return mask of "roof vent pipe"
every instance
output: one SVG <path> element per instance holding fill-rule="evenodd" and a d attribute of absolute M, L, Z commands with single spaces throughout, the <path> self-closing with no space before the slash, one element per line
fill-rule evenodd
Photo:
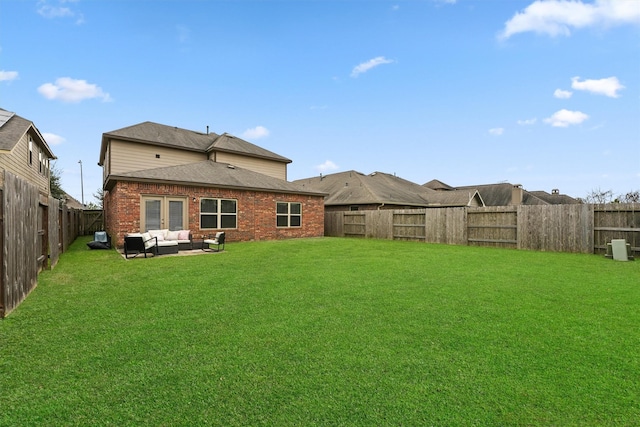
<path fill-rule="evenodd" d="M 209 127 L 207 124 L 206 129 L 206 134 L 209 135 Z"/>

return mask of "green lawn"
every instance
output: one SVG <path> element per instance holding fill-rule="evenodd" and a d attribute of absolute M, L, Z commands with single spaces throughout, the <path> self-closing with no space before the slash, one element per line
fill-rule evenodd
<path fill-rule="evenodd" d="M 616 262 L 597 255 L 548 253 L 374 240 L 328 238 L 228 244 L 225 253 L 191 256 L 125 260 L 114 251 L 89 251 L 86 238 L 78 239 L 53 270 L 41 273 L 38 286 L 19 308 L 0 324 L 0 426 L 89 425 L 352 426 L 435 426 L 637 425 L 640 420 L 640 262 Z"/>

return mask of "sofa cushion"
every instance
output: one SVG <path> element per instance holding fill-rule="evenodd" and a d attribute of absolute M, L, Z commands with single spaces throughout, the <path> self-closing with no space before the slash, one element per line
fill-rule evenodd
<path fill-rule="evenodd" d="M 190 231 L 188 230 L 180 230 L 178 233 L 178 239 L 176 240 L 184 240 L 189 241 L 189 237 Z"/>
<path fill-rule="evenodd" d="M 168 229 L 162 229 L 160 230 L 151 230 L 147 231 L 151 234 L 152 237 L 157 237 L 159 241 L 161 240 L 165 240 L 167 239 Z"/>
<path fill-rule="evenodd" d="M 150 240 L 152 236 L 151 235 L 149 232 L 144 232 L 146 233 L 142 233 L 143 240 L 146 241 Z M 155 240 L 154 241 L 155 243 Z"/>
<path fill-rule="evenodd" d="M 167 247 L 174 246 L 178 246 L 178 241 L 170 240 L 159 240 L 158 242 L 158 246 L 161 247 Z"/>
<path fill-rule="evenodd" d="M 179 240 L 179 231 L 169 231 L 166 236 L 166 240 Z"/>

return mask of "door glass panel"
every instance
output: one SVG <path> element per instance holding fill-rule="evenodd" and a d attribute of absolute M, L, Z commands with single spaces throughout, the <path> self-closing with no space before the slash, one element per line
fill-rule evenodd
<path fill-rule="evenodd" d="M 145 231 L 153 229 L 161 229 L 161 200 L 145 200 Z"/>
<path fill-rule="evenodd" d="M 175 231 L 176 230 L 183 230 L 183 201 L 171 200 L 169 202 L 169 230 Z"/>

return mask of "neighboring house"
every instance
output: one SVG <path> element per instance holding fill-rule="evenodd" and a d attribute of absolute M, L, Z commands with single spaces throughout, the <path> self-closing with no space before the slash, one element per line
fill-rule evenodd
<path fill-rule="evenodd" d="M 536 197 L 544 201 L 549 204 L 553 205 L 562 204 L 578 204 L 582 202 L 570 196 L 564 194 L 560 194 L 559 189 L 552 189 L 552 192 L 550 193 L 543 191 L 531 191 L 530 193 Z"/>
<path fill-rule="evenodd" d="M 379 172 L 374 172 L 368 175 L 353 170 L 329 175 L 302 179 L 293 182 L 307 189 L 329 193 L 325 200 L 325 210 L 329 212 L 333 211 L 395 209 L 417 209 L 431 207 L 479 206 L 484 205 L 478 192 L 460 191 L 454 191 L 444 194 L 390 174 Z"/>
<path fill-rule="evenodd" d="M 64 192 L 63 200 L 66 206 L 69 208 L 80 210 L 83 210 L 85 207 L 82 203 L 70 195 L 68 193 Z"/>
<path fill-rule="evenodd" d="M 228 134 L 202 133 L 150 122 L 145 122 L 103 134 L 99 161 L 104 173 L 104 207 L 106 228 L 118 246 L 122 246 L 126 233 L 166 228 L 172 230 L 189 229 L 195 239 L 207 237 L 218 231 L 226 231 L 228 241 L 241 241 L 324 236 L 324 194 L 287 181 L 287 166 L 291 160 Z"/>
<path fill-rule="evenodd" d="M 532 205 L 565 204 L 576 204 L 580 202 L 567 195 L 561 195 L 557 189 L 554 189 L 551 194 L 541 191 L 525 191 L 520 184 L 502 183 L 456 187 L 452 187 L 438 180 L 433 180 L 423 185 L 426 188 L 432 189 L 444 194 L 455 191 L 477 191 L 481 196 L 486 206 Z"/>
<path fill-rule="evenodd" d="M 56 159 L 42 135 L 32 122 L 4 109 L 0 109 L 0 168 L 1 172 L 8 171 L 37 186 L 42 197 L 48 197 L 50 193 L 50 161 Z M 0 186 L 4 185 L 4 172 L 0 176 Z"/>

